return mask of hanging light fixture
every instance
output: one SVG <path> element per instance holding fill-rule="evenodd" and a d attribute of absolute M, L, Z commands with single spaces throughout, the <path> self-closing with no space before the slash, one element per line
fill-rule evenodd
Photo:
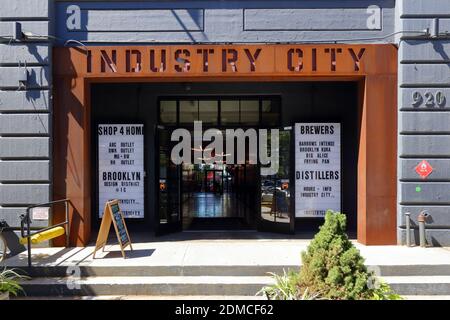
<path fill-rule="evenodd" d="M 207 148 L 203 149 L 202 146 L 199 146 L 199 148 L 190 148 L 194 151 L 201 152 L 205 151 L 209 151 L 213 149 L 211 148 Z"/>

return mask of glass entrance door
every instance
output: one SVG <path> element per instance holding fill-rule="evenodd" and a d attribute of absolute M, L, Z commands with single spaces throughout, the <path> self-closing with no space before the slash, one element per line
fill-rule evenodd
<path fill-rule="evenodd" d="M 263 175 L 263 171 L 260 165 L 260 217 L 257 230 L 262 231 L 285 233 L 294 233 L 295 227 L 294 205 L 293 200 L 294 193 L 291 181 L 293 181 L 293 166 L 291 167 L 291 161 L 293 157 L 291 156 L 292 144 L 291 133 L 293 128 L 284 128 L 279 130 L 279 146 L 278 150 L 267 148 L 272 152 L 278 151 L 279 157 L 278 170 L 276 174 L 268 175 Z M 270 142 L 270 135 L 268 138 Z"/>
<path fill-rule="evenodd" d="M 160 235 L 172 232 L 181 231 L 182 228 L 180 206 L 181 201 L 180 197 L 181 193 L 181 166 L 175 164 L 171 161 L 170 154 L 171 156 L 172 143 L 170 138 L 171 134 L 170 130 L 161 126 L 158 126 L 156 132 L 156 144 L 159 149 L 159 154 L 157 162 L 157 189 L 158 196 L 156 212 L 160 213 L 156 215 L 157 219 L 156 224 L 156 234 Z"/>
<path fill-rule="evenodd" d="M 205 192 L 209 193 L 222 194 L 223 192 L 223 170 L 218 170 L 216 169 L 208 170 L 209 169 L 205 170 Z"/>
<path fill-rule="evenodd" d="M 158 161 L 159 205 L 157 209 L 159 213 L 157 222 L 159 233 L 180 230 L 212 230 L 253 229 L 288 232 L 292 230 L 289 177 L 290 171 L 289 163 L 290 141 L 290 133 L 282 133 L 283 144 L 281 148 L 288 154 L 282 156 L 283 169 L 275 175 L 261 178 L 259 165 L 248 162 L 237 164 L 233 161 L 228 163 L 225 155 L 214 154 L 214 164 L 203 162 L 199 164 L 187 164 L 177 167 L 169 160 L 171 144 L 169 131 L 159 130 L 157 142 L 159 152 Z M 211 128 L 219 128 L 225 138 L 226 129 L 274 127 L 279 125 L 281 120 L 280 115 L 281 105 L 280 98 L 276 96 L 235 96 L 214 97 L 209 95 L 205 96 L 168 97 L 159 99 L 159 123 L 174 128 L 182 128 L 193 132 L 193 121 L 202 121 L 204 130 Z M 197 141 L 191 141 L 192 150 L 206 148 L 210 142 L 197 145 Z M 250 158 L 247 149 L 245 159 Z"/>

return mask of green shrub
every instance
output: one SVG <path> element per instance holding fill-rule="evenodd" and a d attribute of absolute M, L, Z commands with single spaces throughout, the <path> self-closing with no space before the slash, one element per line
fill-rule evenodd
<path fill-rule="evenodd" d="M 373 300 L 403 300 L 403 298 L 399 295 L 392 291 L 391 287 L 387 284 L 384 282 L 380 282 L 377 288 L 373 289 L 373 296 L 370 298 Z"/>
<path fill-rule="evenodd" d="M 346 233 L 346 215 L 328 210 L 326 214 L 325 221 L 305 252 L 302 252 L 302 267 L 300 272 L 291 272 L 282 276 L 272 275 L 275 279 L 275 285 L 264 288 L 260 291 L 270 299 L 286 300 L 291 299 L 350 299 L 397 300 L 402 298 L 393 292 L 388 284 L 379 281 L 377 286 L 373 286 L 374 274 L 368 270 L 364 263 L 364 259 L 360 254 L 359 250 L 350 242 Z"/>
<path fill-rule="evenodd" d="M 283 275 L 279 275 L 272 273 L 268 273 L 275 279 L 275 284 L 271 286 L 267 286 L 260 290 L 257 295 L 261 294 L 266 296 L 270 300 L 313 300 L 318 298 L 318 294 L 314 294 L 307 289 L 302 291 L 299 286 L 299 273 L 291 270 L 287 272 L 283 269 Z"/>
<path fill-rule="evenodd" d="M 329 211 L 325 215 L 325 223 L 321 226 L 319 231 L 309 245 L 306 252 L 302 252 L 302 266 L 299 278 L 300 286 L 307 288 L 316 292 L 320 292 L 323 297 L 331 299 L 369 299 L 373 295 L 372 291 L 368 286 L 368 282 L 371 275 L 364 264 L 364 260 L 357 249 L 353 245 L 349 240 L 345 231 L 346 225 L 346 215 Z"/>
<path fill-rule="evenodd" d="M 23 279 L 28 279 L 28 277 L 23 275 L 21 275 L 12 269 L 8 269 L 4 268 L 0 273 L 0 293 L 4 293 L 7 292 L 10 294 L 17 295 L 19 291 L 22 291 L 22 287 L 20 286 L 19 281 Z"/>

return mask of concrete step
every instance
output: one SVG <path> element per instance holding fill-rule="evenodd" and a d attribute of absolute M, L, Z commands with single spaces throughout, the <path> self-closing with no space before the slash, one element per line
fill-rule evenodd
<path fill-rule="evenodd" d="M 402 297 L 405 299 L 406 300 L 450 300 L 450 295 L 407 295 Z"/>
<path fill-rule="evenodd" d="M 27 296 L 112 296 L 201 296 L 254 296 L 262 287 L 273 283 L 273 278 L 266 276 L 147 276 L 143 277 L 105 276 L 93 276 L 89 277 L 83 277 L 74 283 L 74 278 L 64 277 L 54 277 L 36 278 L 23 282 L 23 287 Z M 389 283 L 394 291 L 400 295 L 413 296 L 432 296 L 436 295 L 445 296 L 450 296 L 450 276 L 389 276 L 382 277 L 385 282 Z M 78 284 L 78 288 L 73 287 Z"/>
<path fill-rule="evenodd" d="M 382 277 L 384 281 L 388 283 L 395 292 L 401 295 L 410 296 L 416 296 L 420 295 L 422 296 L 439 295 L 446 296 L 450 295 L 450 276 L 390 276 L 386 277 Z"/>
<path fill-rule="evenodd" d="M 273 278 L 265 276 L 241 276 L 237 277 L 221 276 L 164 276 L 142 277 L 83 277 L 76 282 L 72 279 L 67 277 L 36 278 L 22 283 L 23 288 L 27 296 L 86 296 L 109 295 L 118 295 L 177 296 L 182 295 L 213 296 L 254 296 L 262 287 L 273 283 Z M 78 284 L 78 288 L 73 287 Z"/>
<path fill-rule="evenodd" d="M 161 296 L 141 295 L 137 296 L 115 295 L 105 295 L 103 296 L 46 296 L 32 297 L 28 296 L 10 297 L 11 300 L 195 300 L 199 301 L 210 300 L 268 300 L 263 296 L 213 296 L 215 295 L 207 296 L 195 296 L 191 295 L 171 296 Z M 407 296 L 401 296 L 406 300 L 450 300 L 450 295 L 405 295 Z"/>
<path fill-rule="evenodd" d="M 62 277 L 66 276 L 68 271 L 72 272 L 76 270 L 80 276 L 85 277 L 95 276 L 102 277 L 118 276 L 131 277 L 168 276 L 267 276 L 269 272 L 279 274 L 283 274 L 283 270 L 299 270 L 300 266 L 292 265 L 199 265 L 188 265 L 180 266 L 176 265 L 158 266 L 88 266 L 70 266 L 70 270 L 67 266 L 59 265 L 61 266 L 33 266 L 30 270 L 26 267 L 17 267 L 11 266 L 11 268 L 17 268 L 24 271 L 29 275 L 33 277 Z"/>
<path fill-rule="evenodd" d="M 79 267 L 80 275 L 84 277 L 97 276 L 107 277 L 112 276 L 140 277 L 155 276 L 267 276 L 269 272 L 280 274 L 285 270 L 299 270 L 300 265 L 182 265 L 154 266 L 150 265 L 134 266 L 91 266 L 87 265 L 73 266 L 69 270 L 74 270 L 74 267 Z M 369 266 L 371 270 L 375 270 L 377 275 L 386 276 L 450 276 L 450 264 L 436 264 L 434 265 L 391 265 Z M 62 277 L 67 276 L 68 266 L 59 265 L 57 266 L 35 266 L 31 269 L 22 266 L 20 267 L 9 266 L 23 270 L 32 277 Z"/>
<path fill-rule="evenodd" d="M 103 295 L 99 296 L 46 296 L 32 297 L 28 296 L 10 297 L 10 299 L 15 300 L 196 300 L 200 301 L 209 300 L 268 300 L 263 296 L 235 296 L 197 295 L 180 295 L 176 296 L 172 295 L 139 295 L 135 296 L 131 295 Z"/>

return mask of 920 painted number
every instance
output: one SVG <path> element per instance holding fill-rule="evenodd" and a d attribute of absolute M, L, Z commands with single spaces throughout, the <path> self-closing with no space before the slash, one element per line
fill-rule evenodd
<path fill-rule="evenodd" d="M 421 107 L 419 106 L 424 105 L 427 107 L 433 107 L 435 106 L 444 107 L 446 103 L 446 98 L 443 92 L 441 91 L 437 91 L 434 95 L 433 93 L 428 91 L 423 94 L 423 97 L 422 95 L 419 91 L 415 91 L 412 95 L 412 99 L 413 101 L 412 105 L 415 107 Z"/>

